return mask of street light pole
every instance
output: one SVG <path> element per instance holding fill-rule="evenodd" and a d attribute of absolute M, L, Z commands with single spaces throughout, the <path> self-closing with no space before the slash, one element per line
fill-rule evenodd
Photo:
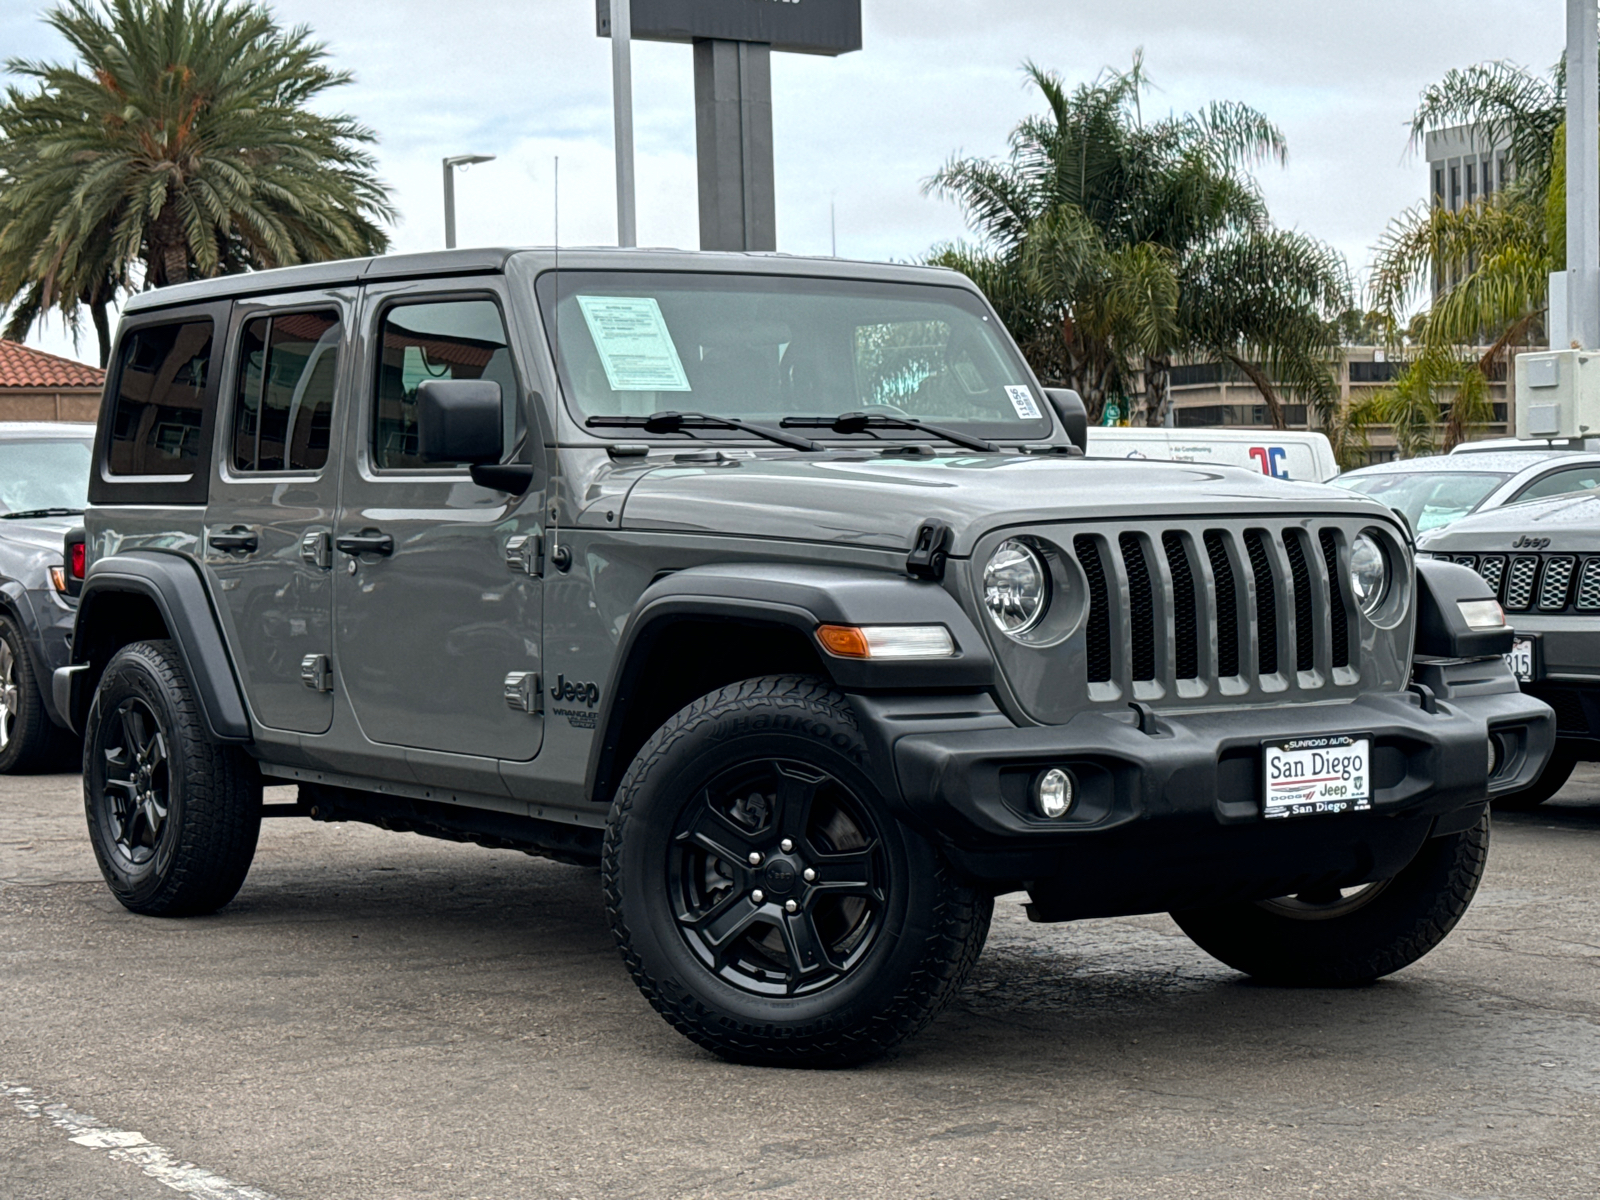
<path fill-rule="evenodd" d="M 495 155 L 460 155 L 443 158 L 443 184 L 445 243 L 446 249 L 453 249 L 456 245 L 456 231 L 454 177 L 454 167 L 494 161 Z"/>
<path fill-rule="evenodd" d="M 610 0 L 610 26 L 613 73 L 618 232 L 619 247 L 637 246 L 634 162 L 634 142 L 631 76 L 631 0 Z"/>
<path fill-rule="evenodd" d="M 1567 0 L 1567 271 L 1567 334 L 1572 343 L 1586 350 L 1600 349 L 1600 11 L 1595 0 Z"/>

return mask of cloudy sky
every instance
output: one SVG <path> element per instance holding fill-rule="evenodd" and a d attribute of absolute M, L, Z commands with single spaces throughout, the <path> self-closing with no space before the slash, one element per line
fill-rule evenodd
<path fill-rule="evenodd" d="M 1022 84 L 1021 64 L 1029 58 L 1075 82 L 1128 63 L 1141 46 L 1153 85 L 1146 112 L 1185 111 L 1213 99 L 1236 99 L 1263 109 L 1288 135 L 1289 164 L 1263 172 L 1263 187 L 1275 220 L 1332 242 L 1359 272 L 1388 219 L 1425 194 L 1425 168 L 1408 149 L 1407 122 L 1420 90 L 1453 67 L 1500 57 L 1543 70 L 1559 57 L 1564 39 L 1564 4 L 1553 0 L 864 0 L 864 50 L 835 60 L 784 53 L 773 58 L 779 250 L 827 254 L 830 202 L 836 207 L 838 253 L 864 259 L 910 258 L 965 232 L 960 213 L 948 202 L 922 196 L 920 183 L 952 154 L 1000 154 L 1012 125 L 1039 105 Z M 458 240 L 462 245 L 550 243 L 553 230 L 553 158 L 560 156 L 562 244 L 603 244 L 615 241 L 609 43 L 595 37 L 595 0 L 271 0 L 284 24 L 308 23 L 356 80 L 329 101 L 378 131 L 381 169 L 402 214 L 393 239 L 399 251 L 442 247 L 441 157 L 471 151 L 499 156 L 457 178 Z M 692 62 L 686 46 L 635 43 L 640 244 L 691 247 L 697 244 Z M 0 5 L 0 55 L 64 59 L 66 47 L 39 19 L 43 3 L 9 0 Z M 32 338 L 42 348 L 74 354 L 57 323 Z M 93 357 L 92 333 L 76 355 Z"/>

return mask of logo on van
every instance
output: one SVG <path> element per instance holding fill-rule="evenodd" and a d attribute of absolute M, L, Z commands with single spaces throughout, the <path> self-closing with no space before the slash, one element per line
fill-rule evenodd
<path fill-rule="evenodd" d="M 1550 537 L 1533 537 L 1524 534 L 1511 544 L 1513 549 L 1522 549 L 1541 550 L 1548 547 L 1551 541 Z"/>
<path fill-rule="evenodd" d="M 580 701 L 592 708 L 600 697 L 600 690 L 597 685 L 591 682 L 587 683 L 566 681 L 564 675 L 558 675 L 556 683 L 550 689 L 550 694 L 553 700 L 571 702 Z"/>

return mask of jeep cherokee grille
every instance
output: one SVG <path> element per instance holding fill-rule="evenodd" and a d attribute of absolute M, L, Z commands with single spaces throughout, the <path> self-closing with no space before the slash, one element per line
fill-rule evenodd
<path fill-rule="evenodd" d="M 1567 553 L 1517 554 L 1440 553 L 1432 557 L 1475 569 L 1495 593 L 1506 611 L 1551 613 L 1572 612 L 1594 613 L 1600 610 L 1600 556 L 1581 556 Z"/>
<path fill-rule="evenodd" d="M 1329 688 L 1356 684 L 1359 645 L 1352 645 L 1351 603 L 1342 562 L 1348 562 L 1348 545 L 1357 529 L 1330 522 L 1308 528 L 1304 522 L 1244 521 L 1195 530 L 1143 526 L 1076 536 L 1071 545 L 1088 585 L 1084 659 L 1092 698 L 1109 699 L 1299 691 L 1326 695 Z"/>

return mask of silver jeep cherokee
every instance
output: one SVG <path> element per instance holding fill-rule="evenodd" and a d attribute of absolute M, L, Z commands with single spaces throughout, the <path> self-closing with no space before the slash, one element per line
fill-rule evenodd
<path fill-rule="evenodd" d="M 1273 984 L 1325 986 L 1363 982 L 1409 965 L 1444 937 L 1468 905 L 1486 860 L 1489 796 L 1529 786 L 1555 737 L 1550 709 L 1521 693 L 1501 657 L 1511 638 L 1482 579 L 1451 563 L 1414 563 L 1406 528 L 1383 506 L 1349 493 L 1202 465 L 1084 459 L 1084 410 L 1073 393 L 1043 391 L 979 291 L 945 270 L 736 254 L 479 250 L 336 263 L 194 283 L 139 295 L 123 315 L 96 443 L 85 580 L 71 663 L 53 679 L 60 705 L 84 732 L 89 832 L 109 887 L 133 911 L 174 916 L 217 910 L 242 886 L 263 815 L 350 820 L 601 865 L 605 903 L 627 966 L 650 1002 L 681 1032 L 728 1058 L 758 1063 L 839 1064 L 877 1055 L 924 1026 L 960 985 L 983 946 L 995 895 L 1026 890 L 1035 921 L 1169 911 L 1202 948 Z M 297 805 L 262 807 L 262 781 L 299 784 Z"/>
<path fill-rule="evenodd" d="M 1423 555 L 1479 571 L 1515 625 L 1515 638 L 1506 660 L 1526 692 L 1550 704 L 1556 715 L 1557 744 L 1542 775 L 1527 788 L 1496 797 L 1496 807 L 1531 810 L 1563 788 L 1578 761 L 1600 761 L 1600 493 L 1592 491 L 1515 504 L 1473 515 L 1435 533 L 1418 536 Z"/>

